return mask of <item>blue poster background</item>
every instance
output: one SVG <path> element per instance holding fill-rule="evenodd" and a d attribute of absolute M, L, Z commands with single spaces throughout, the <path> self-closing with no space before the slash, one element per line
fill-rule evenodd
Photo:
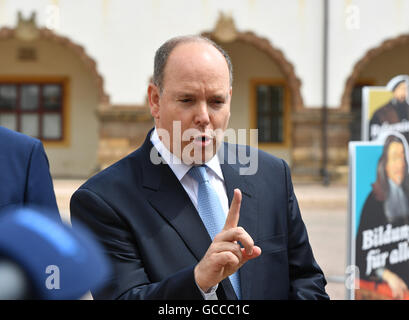
<path fill-rule="evenodd" d="M 354 174 L 356 183 L 355 188 L 355 234 L 356 236 L 358 230 L 360 219 L 362 209 L 365 202 L 372 189 L 372 185 L 376 180 L 376 175 L 377 165 L 383 149 L 383 145 L 357 145 L 355 151 L 355 170 Z"/>

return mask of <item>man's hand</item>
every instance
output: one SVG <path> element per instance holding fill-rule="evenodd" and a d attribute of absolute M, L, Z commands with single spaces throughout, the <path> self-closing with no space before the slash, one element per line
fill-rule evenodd
<path fill-rule="evenodd" d="M 249 260 L 258 257 L 261 253 L 261 249 L 253 244 L 254 242 L 250 235 L 241 227 L 237 227 L 239 219 L 242 196 L 240 189 L 235 189 L 231 206 L 223 229 L 220 233 L 216 235 L 205 255 L 197 265 L 194 270 L 195 281 L 200 288 L 205 292 L 235 272 Z M 243 245 L 243 249 L 238 243 L 238 240 Z"/>

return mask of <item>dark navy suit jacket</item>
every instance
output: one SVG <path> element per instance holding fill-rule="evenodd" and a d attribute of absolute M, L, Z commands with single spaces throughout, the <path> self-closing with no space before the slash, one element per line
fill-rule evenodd
<path fill-rule="evenodd" d="M 58 213 L 58 209 L 54 192 L 52 180 L 49 171 L 49 163 L 42 144 L 39 140 L 5 128 L 0 126 L 0 210 L 10 206 L 32 205 L 44 207 L 49 211 Z"/>
<path fill-rule="evenodd" d="M 203 299 L 195 283 L 193 272 L 195 266 L 209 248 L 211 240 L 192 202 L 182 186 L 167 164 L 153 164 L 149 158 L 152 147 L 149 134 L 142 147 L 90 179 L 75 192 L 71 199 L 72 224 L 75 229 L 75 219 L 79 219 L 91 228 L 103 245 L 113 265 L 114 275 L 110 284 L 101 292 L 93 294 L 95 299 Z M 326 282 L 323 273 L 314 259 L 306 231 L 293 190 L 289 168 L 284 161 L 257 150 L 258 154 L 258 171 L 253 175 L 239 175 L 240 164 L 221 163 L 229 202 L 231 204 L 234 189 L 239 188 L 243 194 L 239 223 L 253 238 L 262 251 L 261 256 L 246 263 L 240 270 L 242 299 L 329 299 L 324 289 Z M 219 299 L 237 299 L 228 278 L 219 283 L 217 294 Z M 235 151 L 235 145 L 224 144 L 225 155 Z"/>

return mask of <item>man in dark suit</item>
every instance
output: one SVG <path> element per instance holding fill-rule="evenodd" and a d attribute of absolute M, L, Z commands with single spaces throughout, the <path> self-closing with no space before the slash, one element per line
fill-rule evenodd
<path fill-rule="evenodd" d="M 154 77 L 148 88 L 148 97 L 155 126 L 139 149 L 90 179 L 73 194 L 71 201 L 71 217 L 81 220 L 93 230 L 103 245 L 113 264 L 114 275 L 109 286 L 94 298 L 118 299 L 329 299 L 324 289 L 326 282 L 321 270 L 314 259 L 292 186 L 289 169 L 285 162 L 258 150 L 223 143 L 223 136 L 228 124 L 232 91 L 232 66 L 229 58 L 223 50 L 208 39 L 194 36 L 173 38 L 159 48 L 155 56 Z M 239 157 L 250 154 L 253 162 L 242 166 Z"/>
<path fill-rule="evenodd" d="M 58 213 L 58 209 L 54 192 L 52 180 L 49 171 L 49 163 L 42 144 L 39 140 L 0 126 L 0 209 L 13 205 L 19 206 L 24 205 L 34 205 L 46 208 L 50 211 Z"/>

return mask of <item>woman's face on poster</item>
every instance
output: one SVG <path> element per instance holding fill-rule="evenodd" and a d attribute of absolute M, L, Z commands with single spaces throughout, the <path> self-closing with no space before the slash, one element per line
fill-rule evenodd
<path fill-rule="evenodd" d="M 395 184 L 400 185 L 404 179 L 405 173 L 405 161 L 404 148 L 402 143 L 398 142 L 392 142 L 389 146 L 387 153 L 386 172 L 387 175 Z"/>

